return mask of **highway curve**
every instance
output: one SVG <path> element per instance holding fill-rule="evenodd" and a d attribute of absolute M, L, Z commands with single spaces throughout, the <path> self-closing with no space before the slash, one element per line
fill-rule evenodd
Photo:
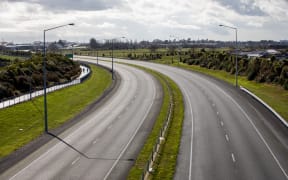
<path fill-rule="evenodd" d="M 43 180 L 57 179 L 61 180 L 80 179 L 86 180 L 105 179 L 125 179 L 133 162 L 153 125 L 153 121 L 157 118 L 162 100 L 162 91 L 156 80 L 150 75 L 138 69 L 123 65 L 117 65 L 116 68 L 121 78 L 121 82 L 118 89 L 101 107 L 91 110 L 79 123 L 63 133 L 52 141 L 5 172 L 0 177 L 0 179 Z M 110 66 L 111 63 L 100 62 L 103 65 Z"/>
<path fill-rule="evenodd" d="M 279 120 L 268 110 L 259 103 L 240 90 L 226 83 L 204 75 L 174 67 L 147 62 L 115 59 L 116 61 L 140 65 L 160 72 L 168 76 L 176 82 L 180 88 L 183 94 L 185 103 L 185 115 L 180 150 L 178 155 L 176 171 L 174 179 L 179 180 L 193 179 L 198 180 L 246 180 L 250 179 L 257 180 L 281 180 L 288 179 L 288 128 L 281 124 Z"/>

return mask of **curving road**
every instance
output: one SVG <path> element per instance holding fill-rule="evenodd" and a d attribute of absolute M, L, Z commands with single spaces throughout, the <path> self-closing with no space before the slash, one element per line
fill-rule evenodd
<path fill-rule="evenodd" d="M 93 109 L 81 119 L 81 122 L 66 131 L 28 157 L 0 175 L 0 179 L 23 180 L 42 180 L 59 179 L 63 180 L 78 179 L 92 180 L 99 179 L 125 179 L 130 168 L 146 137 L 153 126 L 153 121 L 157 116 L 162 99 L 162 93 L 161 88 L 152 76 L 140 70 L 124 65 L 117 65 L 116 68 L 121 78 L 121 82 L 117 90 L 101 107 Z M 111 63 L 101 62 L 101 65 L 110 66 Z"/>
<path fill-rule="evenodd" d="M 179 155 L 178 155 L 176 172 L 174 178 L 177 180 L 191 179 L 200 180 L 228 180 L 233 179 L 246 180 L 250 179 L 257 180 L 288 180 L 288 129 L 281 124 L 278 119 L 273 116 L 273 114 L 252 98 L 241 91 L 223 82 L 201 74 L 169 66 L 138 61 L 115 59 L 115 61 L 135 64 L 156 70 L 168 76 L 178 84 L 183 94 L 185 103 L 185 117 Z M 106 58 L 101 58 L 104 60 L 110 60 Z"/>

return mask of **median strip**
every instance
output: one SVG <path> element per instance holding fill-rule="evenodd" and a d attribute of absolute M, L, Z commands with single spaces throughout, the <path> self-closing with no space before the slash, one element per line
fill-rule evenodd
<path fill-rule="evenodd" d="M 158 72 L 140 66 L 132 65 L 128 64 L 128 65 L 136 67 L 146 71 L 151 74 L 158 79 L 162 86 L 164 95 L 163 102 L 160 113 L 149 136 L 146 141 L 143 147 L 136 160 L 134 165 L 129 172 L 128 179 L 138 179 L 140 178 L 145 179 L 149 178 L 172 179 L 174 174 L 180 142 L 182 129 L 182 124 L 184 117 L 184 108 L 182 96 L 180 89 L 177 86 L 171 79 L 164 75 Z"/>

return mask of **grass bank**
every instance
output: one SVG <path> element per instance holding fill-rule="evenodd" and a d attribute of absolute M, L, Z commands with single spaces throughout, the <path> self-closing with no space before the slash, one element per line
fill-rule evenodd
<path fill-rule="evenodd" d="M 97 99 L 111 84 L 111 76 L 109 72 L 102 68 L 92 65 L 91 66 L 92 73 L 91 77 L 81 84 L 60 90 L 47 95 L 48 111 L 48 119 L 49 129 L 53 129 L 56 128 L 82 111 L 85 107 Z M 0 109 L 0 158 L 8 155 L 39 136 L 43 133 L 43 97 L 39 97 L 30 101 L 23 103 L 4 109 Z"/>
<path fill-rule="evenodd" d="M 248 81 L 246 77 L 242 76 L 238 76 L 238 82 L 239 86 L 242 86 L 248 89 L 264 101 L 276 111 L 287 121 L 288 121 L 288 91 L 283 89 L 282 86 L 265 83 L 258 83 L 254 81 Z M 235 75 L 227 73 L 228 72 L 218 70 L 214 70 L 200 67 L 201 66 L 189 65 L 181 63 L 179 65 L 175 63 L 173 66 L 176 66 L 190 70 L 196 71 L 205 74 L 212 76 L 225 81 L 231 84 L 235 84 Z"/>
<path fill-rule="evenodd" d="M 162 179 L 172 179 L 174 174 L 180 142 L 182 129 L 182 124 L 184 116 L 184 106 L 181 92 L 175 83 L 169 78 L 155 71 L 145 68 L 137 66 L 139 68 L 143 69 L 147 72 L 150 73 L 159 80 L 163 88 L 164 97 L 163 102 L 160 113 L 149 136 L 146 141 L 139 155 L 138 156 L 134 165 L 130 171 L 128 178 L 130 180 L 139 179 L 141 176 L 152 151 L 154 145 L 159 135 L 159 133 L 166 119 L 169 108 L 170 100 L 170 96 L 168 88 L 168 83 L 171 88 L 171 93 L 173 93 L 173 98 L 172 103 L 174 103 L 174 107 L 172 111 L 172 117 L 170 126 L 168 130 L 167 136 L 161 149 L 160 153 L 154 166 L 155 171 L 151 174 L 150 174 L 149 178 Z"/>

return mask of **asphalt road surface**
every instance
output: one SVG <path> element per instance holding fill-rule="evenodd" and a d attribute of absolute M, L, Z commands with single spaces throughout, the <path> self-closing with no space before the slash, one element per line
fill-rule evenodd
<path fill-rule="evenodd" d="M 138 69 L 123 65 L 116 65 L 117 71 L 121 77 L 121 83 L 117 91 L 100 107 L 95 110 L 88 113 L 79 123 L 63 133 L 47 144 L 2 174 L 0 179 L 23 180 L 46 180 L 50 179 L 61 180 L 84 179 L 82 180 L 109 179 L 125 179 L 130 168 L 149 132 L 153 126 L 153 120 L 157 116 L 162 99 L 162 91 L 156 80 L 150 75 Z M 110 66 L 111 63 L 101 62 L 102 65 Z"/>
<path fill-rule="evenodd" d="M 174 179 L 179 180 L 238 180 L 281 180 L 288 179 L 288 128 L 283 126 L 278 119 L 275 118 L 273 114 L 252 98 L 238 89 L 228 84 L 210 77 L 193 72 L 169 66 L 139 61 L 135 61 L 115 59 L 116 61 L 135 64 L 150 68 L 160 72 L 172 78 L 179 86 L 183 94 L 185 103 L 185 116 L 181 141 L 180 150 L 177 161 L 177 167 Z M 101 58 L 104 60 L 111 60 L 108 58 Z"/>

